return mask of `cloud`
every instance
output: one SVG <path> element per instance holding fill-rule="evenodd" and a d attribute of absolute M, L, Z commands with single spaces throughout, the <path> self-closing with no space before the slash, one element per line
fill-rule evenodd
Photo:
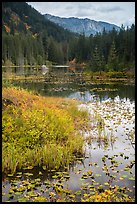
<path fill-rule="evenodd" d="M 66 10 L 72 10 L 72 6 L 70 5 L 71 6 L 66 6 Z"/>
<path fill-rule="evenodd" d="M 135 12 L 135 2 L 28 2 L 29 5 L 31 5 L 37 10 L 41 13 L 44 14 L 48 13 L 52 15 L 63 17 L 70 17 L 87 18 L 98 21 L 103 21 L 115 24 L 119 26 L 123 25 L 124 24 L 128 25 L 136 20 L 134 20 Z"/>
<path fill-rule="evenodd" d="M 135 24 L 135 16 L 130 17 L 128 20 L 123 20 L 123 25 L 131 27 L 130 26 L 133 24 Z"/>
<path fill-rule="evenodd" d="M 101 12 L 108 12 L 106 13 L 110 12 L 114 12 L 117 11 L 115 12 L 119 11 L 123 11 L 123 9 L 122 8 L 118 6 L 113 6 L 115 7 L 105 7 L 101 8 L 103 7 L 99 8 L 100 13 Z"/>

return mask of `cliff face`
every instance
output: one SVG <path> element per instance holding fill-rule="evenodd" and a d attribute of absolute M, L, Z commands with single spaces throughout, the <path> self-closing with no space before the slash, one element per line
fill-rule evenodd
<path fill-rule="evenodd" d="M 120 27 L 116 26 L 116 25 L 105 22 L 92 20 L 88 19 L 89 18 L 81 19 L 72 17 L 68 18 L 63 18 L 56 16 L 55 16 L 48 14 L 44 14 L 45 18 L 55 23 L 64 28 L 69 30 L 69 31 L 81 34 L 84 33 L 86 37 L 87 36 L 90 36 L 91 34 L 95 35 L 98 32 L 102 33 L 105 27 L 106 32 L 107 31 L 109 31 L 113 29 L 114 27 L 116 30 L 120 30 Z"/>

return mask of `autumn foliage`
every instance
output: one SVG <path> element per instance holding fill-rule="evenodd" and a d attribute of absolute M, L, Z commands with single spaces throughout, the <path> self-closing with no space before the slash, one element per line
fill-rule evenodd
<path fill-rule="evenodd" d="M 79 133 L 79 129 L 83 124 L 87 123 L 86 116 L 87 118 L 87 113 L 83 111 L 78 111 L 76 105 L 75 101 L 66 100 L 61 98 L 45 97 L 39 96 L 22 89 L 17 88 L 13 87 L 3 88 L 3 101 L 2 124 L 2 151 L 3 155 L 2 162 L 3 171 L 9 171 L 14 172 L 24 166 L 40 166 L 44 165 L 48 169 L 55 168 L 59 168 L 62 166 L 67 166 L 69 162 L 73 160 L 77 154 L 82 154 L 83 141 L 82 137 Z"/>

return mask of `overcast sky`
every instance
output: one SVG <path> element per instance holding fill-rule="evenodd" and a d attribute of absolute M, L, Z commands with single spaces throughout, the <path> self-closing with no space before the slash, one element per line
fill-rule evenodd
<path fill-rule="evenodd" d="M 57 16 L 62 17 L 69 17 L 88 18 L 92 20 L 101 21 L 102 21 L 115 24 L 119 26 L 123 25 L 122 24 L 126 27 L 127 26 L 131 26 L 132 23 L 135 23 L 135 2 L 26 2 L 42 14 L 46 14 L 46 13 Z"/>

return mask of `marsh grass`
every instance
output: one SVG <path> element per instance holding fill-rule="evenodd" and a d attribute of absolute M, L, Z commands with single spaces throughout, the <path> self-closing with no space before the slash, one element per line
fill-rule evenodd
<path fill-rule="evenodd" d="M 107 71 L 109 72 L 101 71 L 95 72 L 89 71 L 91 72 L 85 71 L 84 74 L 85 77 L 89 77 L 93 80 L 94 79 L 98 80 L 99 79 L 105 80 L 106 79 L 113 80 L 111 79 L 118 80 L 123 80 L 123 79 L 125 80 L 130 78 L 134 78 L 135 76 L 135 75 L 132 71 L 126 72 L 122 71 L 124 72 L 120 71 L 122 72 L 118 71 Z"/>
<path fill-rule="evenodd" d="M 2 87 L 7 87 L 5 88 L 9 87 L 12 87 L 13 86 L 10 79 L 8 79 L 2 78 Z"/>
<path fill-rule="evenodd" d="M 3 144 L 2 153 L 2 168 L 3 172 L 10 172 L 14 173 L 18 169 L 20 169 L 26 165 L 36 166 L 40 166 L 44 165 L 48 169 L 55 168 L 57 169 L 63 166 L 67 166 L 75 158 L 75 154 L 83 154 L 83 139 L 78 130 L 83 126 L 88 124 L 87 113 L 86 111 L 81 111 L 77 109 L 77 102 L 60 98 L 49 97 L 45 97 L 39 96 L 27 91 L 20 88 L 10 87 L 4 87 L 2 93 L 3 98 L 12 102 L 9 104 L 5 104 L 4 109 L 2 113 L 2 146 Z"/>

